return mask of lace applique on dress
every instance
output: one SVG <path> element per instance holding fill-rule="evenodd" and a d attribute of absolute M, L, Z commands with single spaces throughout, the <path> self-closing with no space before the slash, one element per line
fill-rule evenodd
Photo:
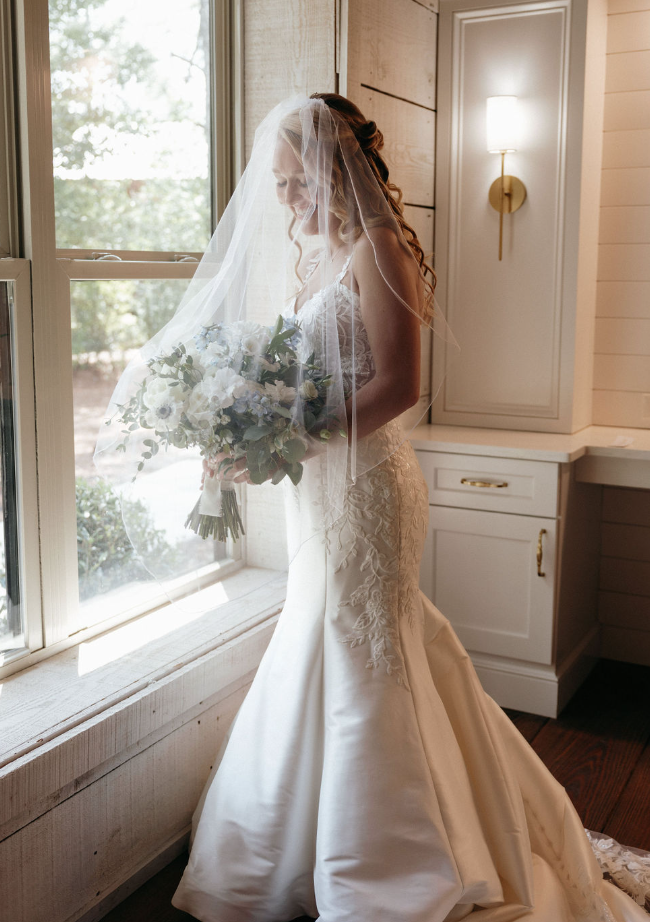
<path fill-rule="evenodd" d="M 405 618 L 413 629 L 419 591 L 418 570 L 414 563 L 420 556 L 426 530 L 427 488 L 410 443 L 405 443 L 386 459 L 348 486 L 346 512 L 329 531 L 328 540 L 335 534 L 341 558 L 335 572 L 346 568 L 352 560 L 363 556 L 358 569 L 365 577 L 347 598 L 339 602 L 338 608 L 362 608 L 351 630 L 339 640 L 353 648 L 368 643 L 370 654 L 366 663 L 367 668 L 384 667 L 389 675 L 394 675 L 398 685 L 409 688 L 401 646 L 399 624 Z M 380 439 L 388 427 L 394 432 L 400 426 L 396 420 L 369 436 Z"/>
<path fill-rule="evenodd" d="M 333 539 L 341 557 L 336 573 L 356 559 L 362 579 L 349 597 L 339 603 L 339 608 L 361 609 L 350 632 L 339 640 L 352 648 L 369 644 L 368 668 L 383 668 L 402 686 L 409 688 L 399 634 L 399 622 L 404 618 L 414 627 L 419 588 L 419 573 L 414 561 L 419 559 L 426 531 L 428 512 L 428 495 L 425 481 L 410 443 L 406 443 L 401 425 L 396 418 L 358 442 L 357 449 L 358 469 L 365 471 L 354 484 L 348 483 L 344 513 L 323 535 L 329 553 Z M 351 263 L 351 253 L 334 281 L 305 301 L 297 312 L 303 332 L 299 353 L 301 360 L 323 341 L 322 329 L 328 304 L 333 293 L 344 390 L 359 389 L 374 376 L 375 370 L 369 338 L 362 319 L 359 295 L 341 282 Z M 310 266 L 305 282 L 314 269 Z"/>
<path fill-rule="evenodd" d="M 359 295 L 341 282 L 350 265 L 353 254 L 350 254 L 335 279 L 306 300 L 294 314 L 297 294 L 284 315 L 289 319 L 299 318 L 304 337 L 298 349 L 299 358 L 303 360 L 314 350 L 318 361 L 318 349 L 323 340 L 323 324 L 329 297 L 333 294 L 336 308 L 336 320 L 341 360 L 341 371 L 344 389 L 348 394 L 353 387 L 357 390 L 374 376 L 375 370 L 370 343 L 362 320 Z M 303 285 L 307 282 L 317 265 L 319 256 L 310 259 Z"/>
<path fill-rule="evenodd" d="M 641 906 L 650 911 L 650 853 L 620 845 L 616 840 L 590 830 L 585 830 L 597 860 L 602 870 L 608 874 L 616 885 L 626 892 Z"/>

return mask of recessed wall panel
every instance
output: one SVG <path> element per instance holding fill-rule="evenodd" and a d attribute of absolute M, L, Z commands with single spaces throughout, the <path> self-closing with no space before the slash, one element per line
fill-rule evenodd
<path fill-rule="evenodd" d="M 445 396 L 446 411 L 557 416 L 558 367 L 562 273 L 562 177 L 566 103 L 567 10 L 564 5 L 538 5 L 455 13 L 452 30 L 453 58 L 451 114 L 447 318 L 463 350 L 450 369 Z M 527 199 L 516 213 L 504 217 L 503 258 L 498 260 L 499 215 L 488 202 L 488 189 L 500 172 L 500 155 L 486 152 L 486 96 L 517 95 L 521 118 L 520 150 L 505 155 L 505 172 L 519 177 L 527 188 Z"/>

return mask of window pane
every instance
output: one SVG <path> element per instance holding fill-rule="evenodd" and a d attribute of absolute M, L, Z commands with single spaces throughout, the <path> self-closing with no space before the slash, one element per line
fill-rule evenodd
<path fill-rule="evenodd" d="M 20 590 L 15 453 L 14 448 L 14 421 L 12 351 L 12 315 L 13 303 L 11 282 L 0 282 L 0 437 L 1 471 L 0 500 L 2 507 L 2 528 L 0 532 L 0 654 L 6 655 L 25 646 L 24 624 Z"/>
<path fill-rule="evenodd" d="M 126 535 L 119 505 L 110 489 L 97 473 L 92 460 L 97 434 L 116 381 L 130 357 L 173 313 L 186 287 L 187 281 L 144 280 L 140 281 L 77 281 L 71 285 L 79 582 L 83 619 L 81 626 L 95 623 L 157 596 L 162 590 L 138 560 Z M 179 453 L 179 463 L 156 472 L 155 459 L 138 477 L 146 491 L 167 497 L 159 518 L 155 521 L 144 507 L 128 509 L 131 528 L 137 529 L 141 543 L 145 540 L 149 553 L 177 578 L 227 556 L 224 544 L 199 538 L 183 526 L 198 497 L 201 472 L 199 454 Z"/>
<path fill-rule="evenodd" d="M 210 237 L 209 0 L 59 0 L 50 0 L 51 78 L 57 247 L 66 248 L 203 251 Z"/>

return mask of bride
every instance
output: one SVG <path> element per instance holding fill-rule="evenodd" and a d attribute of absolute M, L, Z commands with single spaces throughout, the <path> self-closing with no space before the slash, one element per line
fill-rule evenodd
<path fill-rule="evenodd" d="M 427 487 L 399 417 L 419 399 L 420 326 L 425 325 L 454 345 L 433 298 L 434 279 L 416 236 L 403 218 L 400 192 L 389 180 L 379 131 L 350 101 L 331 93 L 287 100 L 274 109 L 258 129 L 251 161 L 199 271 L 189 318 L 218 316 L 261 320 L 268 293 L 289 280 L 295 289 L 282 314 L 296 326 L 295 343 L 303 361 L 319 363 L 331 377 L 329 415 L 304 455 L 302 480 L 283 479 L 286 508 L 289 566 L 286 602 L 259 669 L 218 756 L 193 817 L 190 860 L 171 903 L 205 922 L 280 922 L 306 914 L 325 922 L 450 922 L 473 916 L 477 922 L 638 922 L 648 917 L 632 898 L 604 879 L 590 842 L 569 799 L 501 709 L 481 688 L 468 656 L 445 617 L 417 588 L 428 514 Z M 228 475 L 240 483 L 251 478 L 241 463 Z M 281 233 L 278 214 L 287 218 Z"/>

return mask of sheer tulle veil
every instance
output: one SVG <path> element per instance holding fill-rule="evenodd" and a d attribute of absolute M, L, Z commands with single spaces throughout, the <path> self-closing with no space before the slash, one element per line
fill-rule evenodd
<path fill-rule="evenodd" d="M 247 166 L 172 319 L 145 344 L 123 372 L 106 411 L 95 454 L 95 464 L 121 498 L 127 533 L 148 571 L 165 586 L 175 574 L 168 561 L 147 556 L 128 510 L 144 503 L 158 522 L 161 509 L 173 503 L 169 488 L 153 489 L 152 482 L 174 484 L 176 470 L 186 472 L 190 461 L 198 495 L 202 473 L 201 451 L 186 444 L 188 428 L 202 429 L 207 452 L 221 460 L 229 453 L 223 434 L 227 419 L 245 420 L 261 436 L 248 473 L 258 482 L 272 478 L 275 486 L 237 483 L 240 506 L 243 491 L 286 490 L 295 504 L 305 503 L 300 479 L 306 474 L 319 480 L 319 506 L 303 510 L 301 534 L 290 536 L 286 567 L 305 541 L 324 533 L 344 512 L 348 485 L 388 457 L 409 434 L 409 426 L 394 427 L 392 440 L 357 436 L 356 394 L 373 370 L 362 328 L 364 313 L 373 309 L 355 285 L 354 255 L 364 237 L 373 246 L 377 284 L 384 285 L 393 311 L 414 313 L 420 320 L 422 336 L 435 335 L 445 342 L 445 359 L 434 368 L 429 398 L 418 405 L 424 418 L 459 348 L 434 296 L 431 274 L 426 274 L 399 221 L 400 208 L 382 180 L 383 162 L 365 147 L 366 131 L 354 131 L 347 119 L 319 97 L 295 96 L 276 105 L 259 125 Z M 301 205 L 291 207 L 287 184 L 298 183 Z M 304 312 L 317 309 L 318 319 L 305 333 Z M 257 527 L 248 513 L 242 520 L 246 533 Z M 274 543 L 282 529 L 280 525 L 263 539 Z M 221 436 L 212 436 L 214 420 L 221 420 Z M 293 310 L 301 291 L 304 301 L 297 313 Z M 246 535 L 239 538 L 245 559 Z"/>

